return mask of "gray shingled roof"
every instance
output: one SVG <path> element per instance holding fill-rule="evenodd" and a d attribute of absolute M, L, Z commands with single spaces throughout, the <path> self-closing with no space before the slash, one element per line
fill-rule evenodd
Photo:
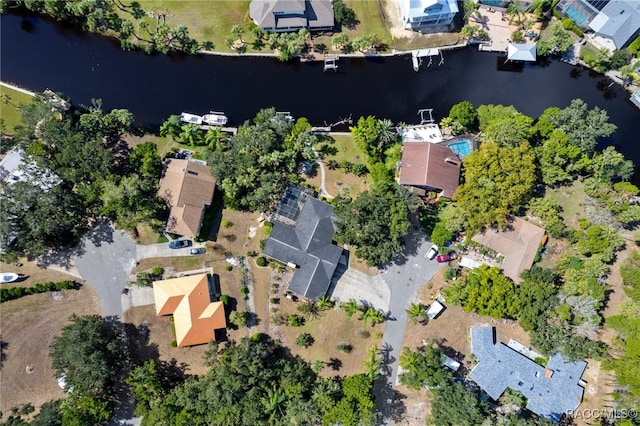
<path fill-rule="evenodd" d="M 298 28 L 307 28 L 311 30 L 317 29 L 332 28 L 334 25 L 334 16 L 332 0 L 253 0 L 250 5 L 250 16 L 260 28 L 270 31 L 286 30 Z"/>
<path fill-rule="evenodd" d="M 640 2 L 636 1 L 624 1 L 616 0 L 609 2 L 591 22 L 589 25 L 591 29 L 601 36 L 609 38 L 613 41 L 617 49 L 622 48 L 633 35 L 637 33 L 640 28 Z"/>
<path fill-rule="evenodd" d="M 471 327 L 472 351 L 478 361 L 470 376 L 492 399 L 497 400 L 507 388 L 519 391 L 528 399 L 526 408 L 542 417 L 558 422 L 563 413 L 574 410 L 580 405 L 584 390 L 578 383 L 587 364 L 583 361 L 565 362 L 561 354 L 555 354 L 550 358 L 546 369 L 533 361 L 502 343 L 495 344 L 494 327 Z M 553 372 L 550 378 L 544 374 L 549 370 Z"/>
<path fill-rule="evenodd" d="M 285 263 L 292 263 L 296 265 L 296 269 L 288 289 L 307 298 L 314 299 L 325 296 L 342 253 L 342 249 L 332 244 L 332 238 L 335 231 L 332 220 L 333 210 L 332 206 L 317 199 L 309 197 L 305 202 L 295 227 L 276 222 L 263 250 L 264 254 Z"/>

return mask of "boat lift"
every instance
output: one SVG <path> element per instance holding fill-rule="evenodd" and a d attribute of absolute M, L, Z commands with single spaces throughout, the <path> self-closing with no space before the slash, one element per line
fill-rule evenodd
<path fill-rule="evenodd" d="M 413 68 L 415 72 L 419 71 L 420 66 L 422 63 L 422 58 L 427 57 L 429 58 L 429 61 L 426 67 L 430 67 L 433 62 L 433 56 L 440 56 L 440 60 L 438 66 L 444 65 L 444 58 L 441 50 L 436 48 L 431 48 L 427 49 L 416 50 L 412 51 L 412 58 Z"/>
<path fill-rule="evenodd" d="M 337 62 L 339 58 L 337 55 L 326 55 L 324 61 L 324 65 L 323 72 L 325 72 L 328 70 L 332 70 L 336 72 L 337 72 L 338 68 Z"/>

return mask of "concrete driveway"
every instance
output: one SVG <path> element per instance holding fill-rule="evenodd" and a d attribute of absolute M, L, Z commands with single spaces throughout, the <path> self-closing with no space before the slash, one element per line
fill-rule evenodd
<path fill-rule="evenodd" d="M 163 257 L 188 256 L 190 255 L 190 249 L 192 248 L 205 247 L 205 243 L 200 243 L 194 242 L 192 246 L 176 249 L 170 248 L 168 243 L 161 243 L 146 245 L 137 245 L 137 249 L 136 260 L 140 260 L 148 258 Z"/>
<path fill-rule="evenodd" d="M 390 290 L 389 318 L 386 323 L 383 339 L 382 351 L 383 361 L 383 375 L 376 383 L 374 387 L 377 409 L 380 416 L 379 424 L 394 424 L 391 420 L 391 412 L 395 404 L 393 389 L 397 383 L 398 360 L 401 352 L 407 319 L 406 310 L 418 289 L 433 277 L 439 266 L 435 260 L 428 260 L 423 256 L 432 245 L 423 232 L 414 230 L 408 235 L 404 252 L 396 257 L 393 262 L 381 268 L 381 276 Z"/>
<path fill-rule="evenodd" d="M 336 273 L 340 276 L 331 295 L 331 299 L 345 303 L 352 299 L 356 300 L 359 304 L 373 307 L 386 313 L 389 311 L 390 295 L 389 288 L 380 275 L 372 276 L 351 268 L 346 269 L 345 265 L 339 264 Z"/>
<path fill-rule="evenodd" d="M 136 264 L 136 244 L 126 233 L 114 230 L 109 224 L 105 223 L 100 225 L 86 235 L 82 243 L 84 248 L 80 253 L 73 256 L 72 261 L 85 282 L 97 291 L 102 304 L 102 313 L 104 317 L 113 316 L 121 318 L 122 312 L 121 293 L 127 282 L 131 270 Z"/>

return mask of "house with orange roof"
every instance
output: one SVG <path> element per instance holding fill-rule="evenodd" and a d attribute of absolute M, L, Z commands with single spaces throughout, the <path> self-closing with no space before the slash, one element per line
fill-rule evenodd
<path fill-rule="evenodd" d="M 207 165 L 185 159 L 169 159 L 165 164 L 159 187 L 158 195 L 166 202 L 170 209 L 166 227 L 168 232 L 188 237 L 197 237 L 200 231 L 206 210 L 211 204 L 214 194 L 216 181 Z"/>
<path fill-rule="evenodd" d="M 204 344 L 215 339 L 215 330 L 226 328 L 225 312 L 223 303 L 219 301 L 214 301 L 215 297 L 207 273 L 157 281 L 153 283 L 154 298 L 157 316 L 173 315 L 177 346 L 182 347 Z"/>

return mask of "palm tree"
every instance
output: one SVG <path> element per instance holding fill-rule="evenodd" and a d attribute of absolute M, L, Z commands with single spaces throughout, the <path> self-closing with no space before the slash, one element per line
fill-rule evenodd
<path fill-rule="evenodd" d="M 382 358 L 378 354 L 378 347 L 374 345 L 368 351 L 368 358 L 365 360 L 363 362 L 365 369 L 365 374 L 372 380 L 377 380 L 380 376 L 380 367 L 382 362 Z"/>
<path fill-rule="evenodd" d="M 286 395 L 283 390 L 279 389 L 266 389 L 266 396 L 261 398 L 261 402 L 265 409 L 266 413 L 268 413 L 270 417 L 269 423 L 271 424 L 281 413 L 281 404 L 287 400 Z"/>
<path fill-rule="evenodd" d="M 163 122 L 160 128 L 160 136 L 165 137 L 170 134 L 174 139 L 177 138 L 180 133 L 181 127 L 180 117 L 176 115 L 171 115 L 167 120 Z"/>
<path fill-rule="evenodd" d="M 419 363 L 421 357 L 419 353 L 411 351 L 411 349 L 407 347 L 404 347 L 400 355 L 399 360 L 399 365 L 405 370 L 410 370 Z"/>
<path fill-rule="evenodd" d="M 297 311 L 303 314 L 303 315 L 307 315 L 314 318 L 318 317 L 319 314 L 318 307 L 315 302 L 308 302 L 304 303 L 301 303 L 297 305 Z"/>
<path fill-rule="evenodd" d="M 188 144 L 193 147 L 197 146 L 201 136 L 198 127 L 194 124 L 188 124 L 181 127 L 182 131 L 179 135 L 179 142 L 181 143 Z"/>
<path fill-rule="evenodd" d="M 370 321 L 372 326 L 378 323 L 384 322 L 384 316 L 381 312 L 376 309 L 372 307 L 368 307 L 360 319 L 362 320 L 365 325 Z"/>
<path fill-rule="evenodd" d="M 509 24 L 511 25 L 514 21 L 518 23 L 518 27 L 522 25 L 522 20 L 524 13 L 520 8 L 520 0 L 516 0 L 509 4 L 509 5 L 503 14 L 509 17 Z"/>
<path fill-rule="evenodd" d="M 231 34 L 238 39 L 239 39 L 241 43 L 244 43 L 242 36 L 244 32 L 243 28 L 240 25 L 236 24 L 232 26 L 231 30 Z"/>
<path fill-rule="evenodd" d="M 355 299 L 350 299 L 347 303 L 343 305 L 343 309 L 346 313 L 349 318 L 351 318 L 355 313 L 359 311 L 360 308 Z"/>
<path fill-rule="evenodd" d="M 329 310 L 332 306 L 333 308 L 333 303 L 328 296 L 323 296 L 317 300 L 317 306 L 320 311 Z"/>
<path fill-rule="evenodd" d="M 204 137 L 204 141 L 206 145 L 209 150 L 214 151 L 219 147 L 219 144 L 223 137 L 223 132 L 219 127 L 215 127 L 208 130 Z"/>
<path fill-rule="evenodd" d="M 423 305 L 419 303 L 412 303 L 406 311 L 409 316 L 412 320 L 413 325 L 417 324 L 419 318 L 421 318 L 425 316 L 425 310 Z"/>
<path fill-rule="evenodd" d="M 389 119 L 382 119 L 378 121 L 379 123 L 379 129 L 378 127 L 379 133 L 378 138 L 381 143 L 381 145 L 386 146 L 390 142 L 394 141 L 398 138 L 398 134 L 395 129 L 393 122 Z"/>
<path fill-rule="evenodd" d="M 479 19 L 481 17 L 480 8 L 480 4 L 475 1 L 471 0 L 469 1 L 465 1 L 464 6 L 465 14 L 464 12 L 463 20 L 466 20 L 470 18 L 470 17 L 475 14 Z"/>

